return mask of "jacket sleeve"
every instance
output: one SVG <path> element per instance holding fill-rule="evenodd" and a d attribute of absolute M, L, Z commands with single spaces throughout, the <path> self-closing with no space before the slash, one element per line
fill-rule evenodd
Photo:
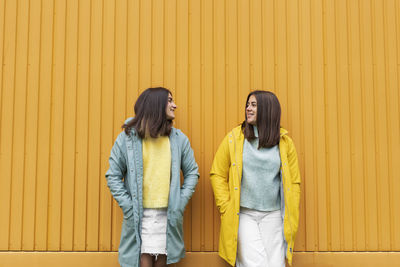
<path fill-rule="evenodd" d="M 288 154 L 287 153 L 288 158 L 288 162 L 290 170 L 292 181 L 291 181 L 294 186 L 296 186 L 296 188 L 300 193 L 300 186 L 301 180 L 300 175 L 300 171 L 298 163 L 298 159 L 296 149 L 292 140 L 293 139 L 289 139 Z"/>
<path fill-rule="evenodd" d="M 181 199 L 182 211 L 183 211 L 194 192 L 196 186 L 198 182 L 199 174 L 198 170 L 198 166 L 195 160 L 194 153 L 189 142 L 188 137 L 184 136 L 182 152 L 181 157 L 181 169 L 183 174 L 183 178 L 184 178 L 180 193 Z"/>
<path fill-rule="evenodd" d="M 111 152 L 109 159 L 109 168 L 105 176 L 107 180 L 107 184 L 113 197 L 115 199 L 125 215 L 132 209 L 132 202 L 131 197 L 129 193 L 124 184 L 123 179 L 125 177 L 127 168 L 126 165 L 126 159 L 122 149 L 124 142 L 122 141 L 123 133 L 121 133 L 118 137 L 113 146 Z"/>
<path fill-rule="evenodd" d="M 219 147 L 215 155 L 210 173 L 210 177 L 216 203 L 216 205 L 220 213 L 224 213 L 228 204 L 230 199 L 228 177 L 229 177 L 230 159 L 229 145 L 228 141 L 229 137 L 227 135 L 222 142 Z"/>

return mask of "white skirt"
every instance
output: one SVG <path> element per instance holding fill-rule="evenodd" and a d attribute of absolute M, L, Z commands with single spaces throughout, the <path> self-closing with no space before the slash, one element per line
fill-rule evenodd
<path fill-rule="evenodd" d="M 159 254 L 167 254 L 166 247 L 166 240 L 167 218 L 167 208 L 157 208 L 155 209 L 151 208 L 147 208 L 143 210 L 143 213 L 141 235 L 142 242 L 141 247 L 141 253 L 150 254 L 156 256 Z"/>

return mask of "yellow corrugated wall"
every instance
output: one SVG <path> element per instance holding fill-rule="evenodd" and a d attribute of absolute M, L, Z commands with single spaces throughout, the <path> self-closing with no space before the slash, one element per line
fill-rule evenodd
<path fill-rule="evenodd" d="M 283 110 L 282 125 L 288 129 L 297 147 L 302 177 L 301 220 L 295 251 L 400 251 L 400 108 L 399 79 L 400 47 L 400 2 L 395 0 L 141 0 L 0 0 L 0 251 L 117 251 L 122 216 L 107 187 L 104 174 L 107 169 L 110 149 L 126 117 L 133 116 L 133 105 L 140 92 L 149 87 L 163 86 L 172 90 L 178 108 L 175 125 L 190 137 L 200 169 L 201 176 L 196 192 L 184 218 L 185 242 L 188 251 L 218 251 L 219 216 L 214 206 L 213 195 L 208 176 L 214 153 L 225 133 L 244 119 L 244 106 L 247 94 L 253 89 L 272 90 L 279 96 Z"/>

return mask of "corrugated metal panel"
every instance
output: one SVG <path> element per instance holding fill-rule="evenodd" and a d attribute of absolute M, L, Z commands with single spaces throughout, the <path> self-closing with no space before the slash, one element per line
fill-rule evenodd
<path fill-rule="evenodd" d="M 219 216 L 214 206 L 213 195 L 208 176 L 214 153 L 226 132 L 242 121 L 245 98 L 251 89 L 273 90 L 279 96 L 283 109 L 283 124 L 290 132 L 297 147 L 303 180 L 300 230 L 297 238 L 296 251 L 400 251 L 400 166 L 396 159 L 400 151 L 399 64 L 400 6 L 397 0 L 348 1 L 304 0 L 300 1 L 246 0 L 219 1 L 207 0 L 133 1 L 123 0 L 60 1 L 40 0 L 0 0 L 0 169 L 0 250 L 103 251 L 117 250 L 122 217 L 119 208 L 110 196 L 104 177 L 110 149 L 126 117 L 132 116 L 133 104 L 140 92 L 150 86 L 164 86 L 172 90 L 178 107 L 176 125 L 189 136 L 200 168 L 201 178 L 196 192 L 186 212 L 184 225 L 186 246 L 189 251 L 216 251 L 218 247 Z"/>

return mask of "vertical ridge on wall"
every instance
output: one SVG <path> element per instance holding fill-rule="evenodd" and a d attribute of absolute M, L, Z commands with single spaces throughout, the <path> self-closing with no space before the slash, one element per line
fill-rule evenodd
<path fill-rule="evenodd" d="M 279 15 L 275 16 L 274 15 L 275 34 L 275 51 L 276 59 L 275 57 L 276 78 L 275 76 L 276 82 L 275 86 L 272 91 L 278 96 L 281 105 L 282 113 L 281 124 L 287 126 L 287 117 L 288 111 L 287 98 L 288 96 L 286 91 L 287 87 L 287 33 L 286 35 L 287 27 L 287 1 L 274 1 L 274 12 Z"/>
<path fill-rule="evenodd" d="M 90 72 L 90 31 L 91 33 L 90 24 L 91 18 L 90 1 L 78 1 L 78 31 L 77 86 L 76 124 L 75 155 L 75 181 L 74 196 L 75 200 L 74 207 L 74 238 L 73 245 L 74 251 L 85 251 L 86 247 L 87 207 L 87 193 L 88 179 L 87 175 L 88 157 L 88 148 L 89 128 L 88 130 L 89 119 L 88 108 L 89 104 Z"/>
<path fill-rule="evenodd" d="M 211 168 L 212 160 L 212 152 L 215 147 L 215 139 L 213 134 L 215 131 L 215 121 L 214 119 L 215 101 L 213 96 L 214 92 L 214 65 L 213 56 L 214 34 L 213 30 L 214 22 L 212 9 L 214 4 L 211 0 L 203 0 L 201 3 L 201 14 L 202 28 L 201 26 L 202 36 L 201 45 L 202 51 L 201 55 L 202 87 L 203 85 L 202 94 L 202 110 L 204 110 L 202 117 L 202 134 L 204 166 L 205 170 L 203 176 L 200 177 L 205 185 L 204 200 L 205 219 L 209 229 L 206 250 L 211 251 L 216 251 L 217 249 L 218 236 L 216 234 L 215 224 L 219 222 L 217 213 L 215 208 L 209 208 L 214 206 L 213 194 L 208 175 Z"/>
<path fill-rule="evenodd" d="M 64 66 L 65 56 L 64 58 L 65 44 L 64 36 L 65 26 L 65 3 L 54 1 L 53 29 L 52 46 L 53 53 L 52 58 L 52 90 L 51 120 L 51 127 L 50 140 L 51 146 L 50 155 L 49 186 L 49 196 L 48 239 L 47 241 L 49 250 L 60 250 L 61 224 L 61 196 L 62 186 L 61 182 L 63 166 L 62 161 L 63 145 L 62 147 L 63 131 L 63 123 L 64 83 Z"/>
<path fill-rule="evenodd" d="M 177 5 L 176 0 L 165 2 L 164 11 L 164 44 L 163 49 L 164 62 L 163 69 L 163 83 L 165 87 L 170 89 L 175 98 L 176 84 L 176 55 L 177 53 L 176 48 L 177 44 L 176 39 L 177 25 Z M 134 103 L 135 99 L 132 99 L 130 103 L 131 105 Z"/>
<path fill-rule="evenodd" d="M 48 220 L 48 206 L 49 187 L 48 189 L 49 180 L 50 136 L 50 124 L 51 94 L 51 79 L 52 57 L 53 51 L 52 47 L 53 19 L 53 2 L 43 1 L 41 8 L 40 42 L 39 83 L 38 138 L 37 164 L 36 205 L 35 236 L 35 250 L 43 251 L 47 250 L 47 242 L 48 238 L 47 234 Z"/>
<path fill-rule="evenodd" d="M 371 8 L 367 1 L 365 5 L 360 6 L 360 13 L 361 25 L 365 25 L 361 31 L 361 37 L 365 40 L 360 48 L 361 54 L 361 63 L 364 67 L 362 70 L 362 87 L 364 88 L 363 97 L 363 106 L 370 106 L 371 108 L 365 110 L 363 113 L 364 128 L 365 136 L 363 145 L 366 147 L 366 154 L 364 164 L 364 168 L 366 171 L 366 176 L 367 180 L 365 184 L 365 192 L 369 197 L 367 200 L 368 209 L 366 209 L 366 216 L 369 220 L 366 221 L 366 238 L 368 243 L 371 244 L 368 249 L 376 250 L 375 244 L 377 244 L 377 218 L 376 183 L 375 156 L 376 158 L 375 146 L 367 146 L 366 144 L 375 142 L 375 121 L 370 119 L 374 117 L 375 110 L 373 96 L 374 98 L 373 87 L 374 82 L 373 73 L 373 59 L 372 40 L 373 42 L 371 27 L 366 27 L 372 23 L 370 14 Z"/>
<path fill-rule="evenodd" d="M 377 147 L 378 151 L 378 170 L 379 184 L 377 188 L 379 191 L 379 197 L 378 202 L 379 208 L 378 223 L 379 227 L 378 232 L 378 250 L 391 250 L 391 238 L 393 230 L 390 223 L 390 211 L 391 207 L 389 191 L 390 181 L 389 173 L 388 156 L 389 151 L 388 142 L 389 136 L 388 127 L 388 123 L 389 116 L 387 110 L 389 106 L 387 102 L 388 88 L 388 81 L 387 77 L 388 71 L 386 67 L 387 63 L 386 59 L 388 51 L 386 45 L 386 28 L 384 24 L 384 16 L 383 3 L 380 3 L 379 7 L 375 6 L 376 18 L 374 15 L 372 19 L 376 19 L 375 24 L 375 33 L 376 49 L 375 53 L 376 59 L 377 80 L 379 88 L 384 88 L 384 92 L 377 95 L 378 111 L 381 117 L 378 124 L 379 129 L 377 136 L 380 145 Z"/>
<path fill-rule="evenodd" d="M 250 76 L 250 32 L 249 34 L 250 26 L 250 20 L 249 16 L 250 12 L 248 2 L 243 0 L 238 0 L 238 12 L 237 16 L 238 32 L 238 58 L 237 62 L 238 66 L 238 105 L 237 110 L 240 111 L 238 115 L 239 117 L 239 123 L 235 123 L 235 125 L 231 125 L 224 130 L 224 135 L 234 126 L 238 125 L 243 119 L 243 112 L 245 108 L 245 103 L 247 96 L 251 89 Z M 217 140 L 223 140 L 221 138 Z"/>
<path fill-rule="evenodd" d="M 394 178 L 400 176 L 400 168 L 393 160 L 396 154 L 400 152 L 400 142 L 398 136 L 400 136 L 399 127 L 399 123 L 394 123 L 400 121 L 399 114 L 399 105 L 397 101 L 399 98 L 398 87 L 397 62 L 398 54 L 396 48 L 398 44 L 396 29 L 396 1 L 391 1 L 386 6 L 387 15 L 384 16 L 385 20 L 385 27 L 389 28 L 388 32 L 385 37 L 387 40 L 385 50 L 388 50 L 386 57 L 387 62 L 386 67 L 387 74 L 389 77 L 389 85 L 388 87 L 389 91 L 387 99 L 388 105 L 389 131 L 389 137 L 388 145 L 390 152 L 388 156 L 388 160 L 390 180 L 390 190 L 389 194 L 391 203 L 392 203 L 390 212 L 391 216 L 391 250 L 400 250 L 400 215 L 396 212 L 400 207 L 398 197 L 396 202 L 396 196 L 400 196 L 400 185 L 398 179 Z"/>
<path fill-rule="evenodd" d="M 12 153 L 11 157 L 12 161 L 11 179 L 10 220 L 10 226 L 9 249 L 21 249 L 21 237 L 22 221 L 19 213 L 22 207 L 23 170 L 22 166 L 24 162 L 23 153 L 24 155 L 24 132 L 25 128 L 24 119 L 24 110 L 25 106 L 23 101 L 25 97 L 24 74 L 26 62 L 26 53 L 24 47 L 26 44 L 26 33 L 26 27 L 24 27 L 26 16 L 22 17 L 25 7 L 17 2 L 16 7 L 16 19 L 14 71 L 13 106 L 12 114 L 14 114 L 12 128 L 13 133 L 12 142 Z M 23 97 L 16 97 L 21 94 Z M 15 140 L 20 140 L 19 142 L 15 142 Z"/>
<path fill-rule="evenodd" d="M 0 142 L 1 160 L 0 165 L 4 178 L 0 180 L 1 190 L 0 198 L 1 202 L 0 206 L 2 213 L 6 214 L 6 216 L 0 216 L 0 241 L 1 249 L 5 250 L 9 249 L 10 227 L 10 222 L 11 212 L 10 207 L 11 203 L 11 178 L 12 174 L 11 170 L 12 162 L 12 145 L 13 111 L 14 91 L 13 87 L 14 67 L 15 61 L 11 59 L 15 53 L 15 44 L 11 44 L 13 39 L 15 43 L 15 33 L 16 23 L 13 23 L 13 14 L 15 14 L 16 7 L 10 10 L 10 4 L 4 3 L 4 19 L 2 61 L 1 108 L 0 118 L 1 126 L 0 132 L 1 136 Z M 9 127 L 5 127 L 6 121 Z"/>
<path fill-rule="evenodd" d="M 117 36 L 118 32 L 116 28 L 117 26 L 118 20 L 117 16 L 119 15 L 116 1 L 109 1 L 110 7 L 112 4 L 112 9 L 108 12 L 112 13 L 112 24 L 109 26 L 113 28 L 112 37 L 112 58 L 109 60 L 112 61 L 112 104 L 112 140 L 114 141 L 117 137 L 120 131 L 118 123 L 119 116 L 117 118 L 116 114 L 120 115 L 118 111 L 117 101 L 118 93 L 116 89 L 117 84 L 119 84 L 117 80 L 118 75 L 117 73 L 118 63 L 117 55 L 119 51 L 117 51 L 118 43 L 117 45 L 117 40 L 119 36 Z M 113 201 L 112 206 L 112 249 L 117 251 L 121 228 L 121 224 L 118 222 L 122 221 L 123 216 L 121 214 L 119 207 L 115 201 Z"/>
<path fill-rule="evenodd" d="M 101 117 L 100 118 L 101 110 L 101 88 L 102 58 L 102 45 L 97 45 L 102 43 L 102 29 L 101 24 L 103 19 L 101 2 L 92 0 L 90 6 L 91 10 L 90 23 L 91 29 L 90 34 L 90 70 L 89 104 L 88 102 L 89 118 L 88 147 L 88 177 L 87 186 L 88 190 L 87 195 L 87 210 L 86 241 L 86 250 L 95 251 L 99 251 L 100 204 L 100 180 L 98 179 L 102 174 L 100 165 Z"/>
<path fill-rule="evenodd" d="M 76 170 L 75 157 L 76 129 L 76 115 L 77 83 L 78 53 L 77 49 L 78 45 L 78 0 L 66 2 L 66 13 L 65 38 L 66 42 L 65 47 L 65 81 L 64 86 L 65 90 L 64 97 L 64 113 L 63 122 L 64 126 L 63 143 L 63 164 L 62 181 L 61 228 L 61 250 L 68 251 L 73 250 L 74 244 L 74 208 L 75 168 Z"/>
<path fill-rule="evenodd" d="M 301 28 L 300 32 L 301 36 L 301 44 L 300 60 L 302 68 L 301 75 L 301 86 L 303 94 L 303 104 L 304 108 L 302 112 L 301 122 L 302 120 L 304 134 L 302 142 L 304 145 L 304 169 L 307 170 L 306 175 L 303 179 L 305 183 L 304 190 L 305 200 L 304 205 L 306 205 L 305 215 L 306 233 L 306 251 L 313 251 L 318 250 L 318 231 L 313 230 L 318 228 L 316 209 L 318 202 L 316 198 L 317 196 L 314 168 L 313 145 L 313 122 L 312 117 L 313 111 L 311 103 L 312 99 L 312 75 L 311 68 L 312 64 L 311 59 L 312 50 L 311 43 L 311 10 L 309 1 L 302 2 L 300 16 Z"/>
<path fill-rule="evenodd" d="M 0 3 L 0 53 L 0 63 L 1 61 L 0 70 L 0 105 L 1 103 L 0 110 L 0 164 L 1 170 L 4 170 L 5 165 L 5 158 L 3 158 L 4 148 L 4 131 L 3 122 L 3 110 L 4 106 L 3 102 L 4 96 L 4 84 L 5 54 L 6 32 L 6 13 L 5 15 L 6 7 L 6 0 L 1 0 Z M 4 216 L 0 216 L 0 249 L 8 249 L 8 217 Z M 5 189 L 8 182 L 8 178 L 6 177 L 0 181 L 0 212 L 4 214 L 9 214 L 8 210 L 8 206 L 7 197 Z"/>
<path fill-rule="evenodd" d="M 152 11 L 151 7 L 152 1 L 141 1 L 140 4 L 140 23 L 139 21 L 140 27 L 140 36 L 139 40 L 140 54 L 139 52 L 140 58 L 139 60 L 140 64 L 140 82 L 139 89 L 143 90 L 146 88 L 151 87 L 152 68 L 151 67 L 152 59 L 151 55 L 152 43 L 151 39 L 152 17 Z"/>
<path fill-rule="evenodd" d="M 355 248 L 357 250 L 366 250 L 366 238 L 365 201 L 365 190 L 363 180 L 364 175 L 362 166 L 363 158 L 363 147 L 362 145 L 364 138 L 362 130 L 362 114 L 360 101 L 361 97 L 361 85 L 359 80 L 360 76 L 360 65 L 359 43 L 360 39 L 359 32 L 359 24 L 358 7 L 356 2 L 348 2 L 348 18 L 354 18 L 350 20 L 349 29 L 349 49 L 350 77 L 349 81 L 350 97 L 350 119 L 351 131 L 355 135 L 351 135 L 352 169 L 352 177 L 354 177 L 352 186 L 353 192 L 353 196 L 354 210 L 353 214 L 356 227 L 354 228 Z"/>
<path fill-rule="evenodd" d="M 339 192 L 334 178 L 338 176 L 337 171 L 338 167 L 336 162 L 337 158 L 337 140 L 335 140 L 337 135 L 333 133 L 337 128 L 337 120 L 336 116 L 337 112 L 336 107 L 336 97 L 335 70 L 334 66 L 336 65 L 335 58 L 335 35 L 333 11 L 329 5 L 334 3 L 323 1 L 323 8 L 324 15 L 323 20 L 323 28 L 324 34 L 323 38 L 324 46 L 324 86 L 325 90 L 324 99 L 326 113 L 325 114 L 325 127 L 327 134 L 325 140 L 327 158 L 326 163 L 326 178 L 327 182 L 326 186 L 327 196 L 327 217 L 328 239 L 328 250 L 339 251 L 339 232 L 340 223 L 334 220 L 339 219 L 337 210 L 338 206 L 333 203 L 337 203 L 337 196 Z M 334 33 L 334 34 L 326 34 L 330 32 Z"/>
<path fill-rule="evenodd" d="M 338 98 L 341 99 L 341 104 L 339 114 L 340 127 L 339 138 L 339 147 L 341 162 L 340 161 L 341 169 L 340 167 L 341 172 L 339 173 L 342 183 L 341 197 L 343 198 L 341 205 L 343 211 L 341 214 L 341 221 L 344 226 L 343 233 L 344 251 L 352 251 L 355 247 L 354 231 L 355 223 L 353 215 L 353 205 L 345 203 L 352 203 L 353 192 L 351 176 L 351 139 L 348 134 L 350 129 L 350 119 L 348 115 L 350 113 L 349 86 L 349 55 L 348 46 L 349 34 L 348 9 L 346 1 L 341 1 L 338 5 L 337 11 L 343 16 L 336 15 L 339 31 L 338 37 L 339 41 L 338 47 L 339 58 L 339 64 L 336 66 L 339 77 Z"/>
<path fill-rule="evenodd" d="M 334 55 L 330 58 L 334 63 L 330 70 L 332 74 L 330 83 L 334 83 L 333 84 L 330 90 L 328 89 L 327 94 L 333 97 L 332 98 L 328 96 L 326 101 L 329 103 L 330 98 L 333 101 L 330 115 L 326 120 L 331 123 L 331 128 L 327 131 L 333 135 L 330 139 L 330 148 L 332 151 L 332 156 L 331 173 L 331 178 L 330 185 L 333 189 L 333 194 L 331 194 L 331 204 L 336 203 L 332 208 L 331 220 L 332 232 L 332 250 L 339 251 L 343 250 L 343 225 L 340 220 L 341 208 L 343 207 L 338 203 L 342 202 L 340 193 L 341 191 L 341 184 L 339 172 L 339 149 L 337 145 L 339 140 L 339 133 L 338 126 L 339 122 L 338 115 L 339 111 L 338 84 L 337 64 L 338 60 L 337 51 L 337 36 L 338 34 L 336 22 L 335 3 L 334 3 L 329 6 L 330 14 L 330 22 L 334 36 L 331 40 L 326 42 L 330 44 L 333 42 L 331 49 Z M 329 91 L 334 89 L 334 93 Z"/>
<path fill-rule="evenodd" d="M 110 242 L 110 231 L 108 231 L 110 228 L 110 212 L 111 196 L 107 193 L 106 179 L 100 179 L 99 188 L 99 229 L 98 233 L 99 237 L 99 243 L 98 245 L 99 251 L 105 251 L 109 250 Z M 102 112 L 104 109 L 103 105 L 104 95 L 104 80 L 103 76 L 104 70 L 104 44 L 105 40 L 104 35 L 104 24 L 105 18 L 104 1 L 101 1 L 101 15 L 102 19 L 101 24 L 101 43 L 100 52 L 101 56 L 100 81 L 100 111 L 99 113 L 101 118 L 100 121 L 100 130 L 99 128 L 100 136 L 100 176 L 106 172 L 106 164 L 104 164 L 107 160 L 106 154 L 104 146 L 103 130 L 104 126 Z"/>
<path fill-rule="evenodd" d="M 165 4 L 163 0 L 152 0 L 152 17 L 151 44 L 152 52 L 151 50 L 152 78 L 151 76 L 152 83 L 152 87 L 159 86 L 164 84 L 164 38 L 165 40 L 164 33 L 164 8 Z"/>
<path fill-rule="evenodd" d="M 39 60 L 39 43 L 40 7 L 29 2 L 28 27 L 27 61 L 26 82 L 26 111 L 25 118 L 26 130 L 26 135 L 25 140 L 26 144 L 25 151 L 24 174 L 23 200 L 22 221 L 22 250 L 33 250 L 34 246 L 35 212 L 35 201 L 36 197 L 35 192 L 36 182 L 37 142 L 38 120 L 37 114 L 38 108 L 38 73 L 39 69 L 37 64 Z"/>
<path fill-rule="evenodd" d="M 275 87 L 275 42 L 270 39 L 275 40 L 274 35 L 275 37 L 274 10 L 274 0 L 270 0 L 268 1 L 262 1 L 262 30 L 263 28 L 262 36 L 262 40 L 263 56 L 262 60 L 263 64 L 263 71 L 262 75 L 263 79 L 263 83 L 262 88 L 266 90 L 273 90 Z M 242 113 L 239 114 L 242 115 Z"/>
<path fill-rule="evenodd" d="M 249 23 L 250 31 L 250 55 L 251 65 L 250 69 L 251 75 L 250 80 L 251 82 L 250 87 L 252 90 L 262 88 L 263 83 L 262 72 L 262 15 L 261 0 L 251 1 L 249 2 L 250 7 L 249 11 L 250 13 L 249 17 L 250 17 Z M 255 27 L 259 24 L 260 26 Z"/>
<path fill-rule="evenodd" d="M 190 118 L 188 133 L 190 140 L 192 146 L 199 148 L 193 152 L 199 166 L 200 175 L 204 174 L 201 153 L 202 142 L 201 141 L 201 114 L 199 113 L 193 112 L 193 110 L 199 110 L 202 104 L 201 93 L 202 88 L 201 79 L 201 53 L 200 49 L 201 41 L 201 1 L 188 1 L 188 55 L 189 59 L 188 68 L 188 88 L 192 88 L 195 90 L 188 90 L 187 100 L 188 102 L 188 118 Z M 204 236 L 205 226 L 203 221 L 204 215 L 204 211 L 202 203 L 203 198 L 203 194 L 197 192 L 192 196 L 191 209 L 191 219 L 192 221 L 190 229 L 191 235 L 190 244 L 191 242 L 192 251 L 200 251 L 204 250 Z M 197 187 L 204 190 L 204 179 L 200 179 L 198 183 Z"/>
<path fill-rule="evenodd" d="M 6 18 L 5 14 L 6 0 L 1 0 L 0 3 L 0 19 L 1 17 L 0 21 L 0 63 L 1 61 L 0 70 L 0 103 L 2 103 L 3 95 L 3 80 L 4 74 L 3 76 L 4 64 L 4 54 L 5 34 L 5 18 Z M 1 126 L 2 116 L 2 108 L 0 108 L 0 124 Z"/>
<path fill-rule="evenodd" d="M 138 59 L 139 55 L 139 43 L 135 41 L 139 39 L 139 27 L 140 15 L 139 0 L 133 1 L 127 1 L 126 16 L 127 20 L 126 35 L 126 78 L 125 76 L 126 89 L 125 87 L 126 92 L 125 105 L 126 109 L 125 113 L 127 117 L 133 116 L 133 103 L 137 96 L 137 89 L 135 90 L 133 89 L 138 87 L 139 79 L 139 63 Z"/>
<path fill-rule="evenodd" d="M 336 121 L 336 130 L 337 138 L 336 140 L 337 144 L 340 144 L 341 140 L 341 125 L 340 121 L 341 113 L 341 103 L 342 101 L 340 93 L 341 80 L 340 79 L 341 75 L 338 71 L 338 65 L 340 65 L 341 59 L 340 49 L 341 31 L 340 26 L 338 22 L 341 17 L 340 15 L 341 13 L 336 2 L 335 2 L 332 8 L 333 10 L 333 22 L 335 30 L 335 63 L 334 70 L 335 74 L 336 104 Z M 344 235 L 345 229 L 344 220 L 342 219 L 344 212 L 344 201 L 343 192 L 342 188 L 344 188 L 343 181 L 343 175 L 341 175 L 341 169 L 338 167 L 341 166 L 341 149 L 339 145 L 337 149 L 337 160 L 336 164 L 338 169 L 336 173 L 337 175 L 337 195 L 338 193 L 337 199 L 336 222 L 339 226 L 338 227 L 339 235 L 337 239 L 339 243 L 339 250 L 343 251 L 346 249 L 345 234 Z"/>
<path fill-rule="evenodd" d="M 106 171 L 107 162 L 110 154 L 110 149 L 114 142 L 114 116 L 113 112 L 114 96 L 113 92 L 114 84 L 114 13 L 114 6 L 112 2 L 113 1 L 103 0 L 103 25 L 102 32 L 103 36 L 102 45 L 102 58 L 103 62 L 102 66 L 102 105 L 101 103 L 102 111 L 102 132 L 101 137 L 103 159 L 104 169 L 102 170 Z M 102 250 L 105 251 L 116 250 L 117 248 L 115 244 L 116 240 L 114 213 L 115 215 L 115 204 L 112 200 L 105 182 L 103 184 L 103 195 L 106 196 L 103 205 L 104 213 L 105 213 L 103 218 L 104 228 L 102 237 Z"/>
<path fill-rule="evenodd" d="M 388 220 L 389 227 L 390 229 L 387 246 L 389 250 L 393 249 L 395 232 L 394 234 L 394 212 L 393 208 L 394 204 L 393 199 L 393 182 L 390 170 L 390 166 L 392 165 L 392 161 L 390 156 L 392 148 L 391 147 L 392 140 L 391 137 L 391 132 L 392 128 L 390 124 L 390 118 L 391 120 L 390 111 L 391 107 L 390 103 L 391 83 L 392 73 L 389 67 L 391 64 L 393 67 L 393 60 L 390 60 L 389 54 L 391 54 L 393 50 L 393 46 L 391 44 L 396 44 L 396 41 L 388 33 L 391 30 L 387 20 L 391 20 L 390 11 L 388 13 L 388 3 L 383 3 L 383 20 L 385 44 L 384 47 L 385 51 L 385 78 L 386 82 L 385 87 L 387 88 L 386 95 L 386 113 L 388 114 L 387 129 L 388 132 L 387 137 L 388 148 L 387 157 L 387 169 L 388 173 L 387 190 L 387 198 L 390 204 L 388 211 L 389 215 Z M 391 40 L 390 45 L 389 43 L 390 39 Z M 395 59 L 395 56 L 391 57 Z"/>
<path fill-rule="evenodd" d="M 394 118 L 398 117 L 398 113 L 395 107 L 396 103 L 392 99 L 396 99 L 395 86 L 392 85 L 397 83 L 397 76 L 393 69 L 395 69 L 397 55 L 392 51 L 395 51 L 395 45 L 397 45 L 395 32 L 393 27 L 395 18 L 393 12 L 394 9 L 395 11 L 394 2 L 391 1 L 392 9 L 386 5 L 384 11 L 384 23 L 385 29 L 390 28 L 385 33 L 385 42 L 386 58 L 385 56 L 386 64 L 386 79 L 387 97 L 388 131 L 388 177 L 389 181 L 388 196 L 391 204 L 389 213 L 391 233 L 390 234 L 390 249 L 392 249 L 396 246 L 395 239 L 398 235 L 396 232 L 395 218 L 399 217 L 395 211 L 394 206 L 397 206 L 394 197 L 394 185 L 395 181 L 392 170 L 390 172 L 390 166 L 396 168 L 393 163 L 393 150 L 398 150 L 400 146 L 393 145 L 393 141 L 397 138 L 393 138 L 393 134 L 398 133 L 398 126 L 391 126 L 396 124 L 391 121 L 396 121 Z M 392 26 L 390 20 L 393 24 Z"/>
<path fill-rule="evenodd" d="M 313 150 L 314 160 L 319 163 L 314 165 L 314 174 L 316 175 L 315 186 L 316 197 L 318 203 L 316 207 L 317 213 L 318 238 L 317 245 L 319 251 L 327 251 L 328 249 L 327 207 L 326 194 L 326 179 L 318 179 L 319 177 L 323 177 L 326 170 L 325 163 L 326 163 L 325 144 L 324 142 L 325 138 L 324 126 L 325 122 L 324 118 L 325 114 L 324 91 L 325 90 L 323 82 L 324 75 L 323 70 L 324 59 L 323 51 L 324 47 L 323 36 L 323 16 L 322 3 L 320 2 L 311 5 L 311 44 L 312 53 L 311 64 L 311 75 L 312 97 L 311 103 L 313 110 L 312 114 L 313 126 L 313 139 L 314 145 Z M 318 110 L 320 112 L 314 112 Z"/>

